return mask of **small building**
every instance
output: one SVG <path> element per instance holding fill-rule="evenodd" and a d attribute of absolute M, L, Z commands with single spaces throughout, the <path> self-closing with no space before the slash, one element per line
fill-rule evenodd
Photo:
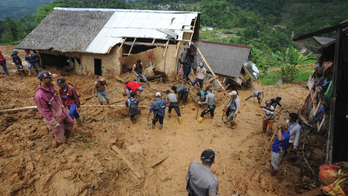
<path fill-rule="evenodd" d="M 156 64 L 155 72 L 165 75 L 168 80 L 174 80 L 177 69 L 177 59 L 181 47 L 186 47 L 187 43 L 199 41 L 200 13 L 196 12 L 163 11 L 141 10 L 107 9 L 67 8 L 55 8 L 16 48 L 21 49 L 29 49 L 39 51 L 41 58 L 41 65 L 46 66 L 66 66 L 73 65 L 73 73 L 81 75 L 100 75 L 109 76 L 120 75 L 130 70 L 137 59 L 141 60 L 144 66 L 151 64 Z"/>
<path fill-rule="evenodd" d="M 211 69 L 215 72 L 217 80 L 222 81 L 223 86 L 226 88 L 226 85 L 230 84 L 231 86 L 235 85 L 240 87 L 240 88 L 248 86 L 248 79 L 245 78 L 247 74 L 254 80 L 256 79 L 243 64 L 247 64 L 248 59 L 250 54 L 251 46 L 233 44 L 217 42 L 203 41 L 198 41 L 198 47 L 202 54 L 201 56 L 199 52 L 197 60 L 198 60 L 197 64 L 204 62 L 202 55 L 203 55 L 208 64 L 209 64 L 210 68 L 205 64 L 208 73 Z"/>

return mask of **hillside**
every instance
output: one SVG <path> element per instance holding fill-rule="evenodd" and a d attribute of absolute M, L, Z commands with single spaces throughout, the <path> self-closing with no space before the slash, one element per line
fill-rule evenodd
<path fill-rule="evenodd" d="M 26 15 L 29 14 L 35 13 L 38 6 L 43 5 L 49 4 L 51 0 L 34 0 L 36 1 L 30 0 L 12 0 L 10 1 L 6 0 L 2 0 L 4 1 L 0 1 L 0 20 L 4 20 L 7 16 L 13 20 L 17 20 Z"/>

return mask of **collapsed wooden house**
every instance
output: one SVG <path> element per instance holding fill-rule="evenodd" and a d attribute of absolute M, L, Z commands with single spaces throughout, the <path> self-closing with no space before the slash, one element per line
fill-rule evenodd
<path fill-rule="evenodd" d="M 318 50 L 318 57 L 315 72 L 309 79 L 308 84 L 309 92 L 303 108 L 302 112 L 308 119 L 309 123 L 314 127 L 316 127 L 319 132 L 328 131 L 327 147 L 326 152 L 326 163 L 330 164 L 334 162 L 348 161 L 348 104 L 348 20 L 337 25 L 329 27 L 313 32 L 293 38 L 294 41 L 296 41 L 331 32 L 336 30 L 336 39 L 315 38 L 317 41 L 320 40 L 322 45 Z"/>
<path fill-rule="evenodd" d="M 180 47 L 187 48 L 190 46 L 186 43 L 197 42 L 199 38 L 200 18 L 200 13 L 196 12 L 162 11 L 140 10 L 106 9 L 64 8 L 56 8 L 15 48 L 22 49 L 29 49 L 39 51 L 41 58 L 41 65 L 46 66 L 71 67 L 74 74 L 87 75 L 101 75 L 108 76 L 121 75 L 122 73 L 129 72 L 135 62 L 139 59 L 146 65 L 155 64 L 153 72 L 162 74 L 169 80 L 174 80 L 177 70 L 177 58 L 179 55 Z"/>
<path fill-rule="evenodd" d="M 241 88 L 245 88 L 249 87 L 252 80 L 257 80 L 251 68 L 247 69 L 248 59 L 250 55 L 251 46 L 240 45 L 224 43 L 217 42 L 203 41 L 198 41 L 198 52 L 197 65 L 202 62 L 206 65 L 207 71 L 211 73 L 211 76 L 207 77 L 208 80 L 218 79 L 217 82 L 221 81 L 224 88 L 228 88 L 230 85 L 234 90 L 236 87 Z M 247 80 L 246 75 L 250 76 Z"/>

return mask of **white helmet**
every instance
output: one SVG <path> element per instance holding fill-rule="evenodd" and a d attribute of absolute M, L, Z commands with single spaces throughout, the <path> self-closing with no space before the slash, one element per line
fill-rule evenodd
<path fill-rule="evenodd" d="M 200 63 L 199 66 L 202 67 L 205 65 L 202 63 Z"/>
<path fill-rule="evenodd" d="M 156 95 L 156 97 L 161 97 L 161 93 L 159 92 L 157 92 Z"/>

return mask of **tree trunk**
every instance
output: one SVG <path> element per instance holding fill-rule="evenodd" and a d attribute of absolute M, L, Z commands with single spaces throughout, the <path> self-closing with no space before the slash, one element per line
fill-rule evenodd
<path fill-rule="evenodd" d="M 293 67 L 289 78 L 288 81 L 289 83 L 291 79 L 294 71 L 295 69 L 295 67 Z M 294 66 L 295 66 L 295 65 L 294 64 Z"/>

